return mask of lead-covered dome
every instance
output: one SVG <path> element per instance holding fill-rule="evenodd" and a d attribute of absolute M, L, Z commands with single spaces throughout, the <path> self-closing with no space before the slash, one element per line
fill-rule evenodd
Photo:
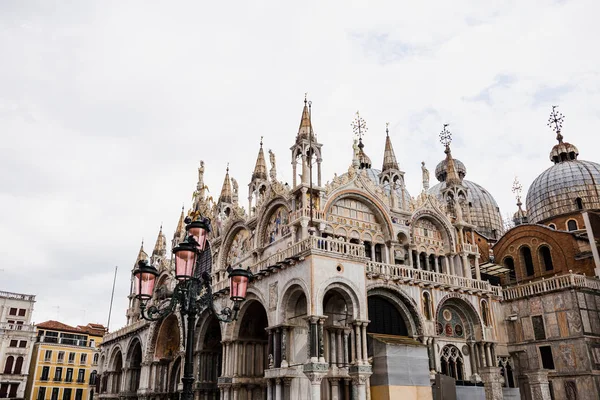
<path fill-rule="evenodd" d="M 449 162 L 445 159 L 438 163 L 435 169 L 435 175 L 439 182 L 442 182 L 446 180 L 447 170 L 447 162 Z M 467 170 L 465 165 L 459 159 L 453 158 L 456 170 L 461 180 L 465 178 Z"/>
<path fill-rule="evenodd" d="M 539 223 L 559 215 L 575 212 L 583 208 L 600 208 L 600 165 L 591 161 L 578 160 L 576 155 L 571 159 L 561 159 L 564 155 L 559 154 L 557 163 L 540 174 L 533 182 L 528 191 L 526 199 L 526 205 L 528 212 L 528 219 L 530 223 Z"/>

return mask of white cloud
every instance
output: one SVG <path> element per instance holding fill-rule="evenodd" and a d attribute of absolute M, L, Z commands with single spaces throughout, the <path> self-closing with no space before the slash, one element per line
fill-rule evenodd
<path fill-rule="evenodd" d="M 495 196 L 504 215 L 516 209 L 510 187 L 516 173 L 526 187 L 540 172 L 551 165 L 547 157 L 555 137 L 545 126 L 551 104 L 559 104 L 566 115 L 564 137 L 579 146 L 582 158 L 593 160 L 600 138 L 592 133 L 600 120 L 596 106 L 600 97 L 599 55 L 593 42 L 600 32 L 594 20 L 600 8 L 595 1 L 550 2 L 497 2 L 493 5 L 467 0 L 433 5 L 404 2 L 250 2 L 172 2 L 159 5 L 147 2 L 59 3 L 3 3 L 0 7 L 0 88 L 0 170 L 0 239 L 3 264 L 0 268 L 0 289 L 38 294 L 36 321 L 58 317 L 68 323 L 106 322 L 114 265 L 120 265 L 113 314 L 113 328 L 123 324 L 131 270 L 142 236 L 151 249 L 162 221 L 169 240 L 183 203 L 189 205 L 199 159 L 204 159 L 211 193 L 218 195 L 227 162 L 243 194 L 254 165 L 260 136 L 265 136 L 265 147 L 276 151 L 280 176 L 291 183 L 290 150 L 298 125 L 305 90 L 313 101 L 313 122 L 324 152 L 324 181 L 346 170 L 351 158 L 351 119 L 358 108 L 371 128 L 365 138 L 366 150 L 378 168 L 382 162 L 385 122 L 389 122 L 395 150 L 412 194 L 420 192 L 420 161 L 425 160 L 431 172 L 444 153 L 436 137 L 443 123 L 450 122 L 454 135 L 453 154 L 468 166 L 468 178 L 482 185 Z"/>

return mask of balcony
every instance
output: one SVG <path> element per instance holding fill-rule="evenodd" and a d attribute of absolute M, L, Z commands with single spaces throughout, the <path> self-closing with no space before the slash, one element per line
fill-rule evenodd
<path fill-rule="evenodd" d="M 15 293 L 3 291 L 0 291 L 0 297 L 11 299 L 29 301 L 35 301 L 35 295 L 30 295 Z"/>
<path fill-rule="evenodd" d="M 600 291 L 600 279 L 588 277 L 584 275 L 575 274 L 570 271 L 568 274 L 562 275 L 547 279 L 542 278 L 542 280 L 518 285 L 516 286 L 504 288 L 503 293 L 504 300 L 512 300 L 551 292 L 568 288 L 585 288 Z"/>
<path fill-rule="evenodd" d="M 420 285 L 454 291 L 473 293 L 486 293 L 498 296 L 502 295 L 502 289 L 498 286 L 491 285 L 490 282 L 439 273 L 432 271 L 427 271 L 399 265 L 393 265 L 368 261 L 366 264 L 366 271 L 368 279 L 384 278 L 404 284 Z"/>
<path fill-rule="evenodd" d="M 16 330 L 24 332 L 35 332 L 35 326 L 26 324 L 10 324 L 6 322 L 2 322 L 1 324 L 0 322 L 0 329 L 9 330 Z"/>
<path fill-rule="evenodd" d="M 297 220 L 303 217 L 310 218 L 311 214 L 310 213 L 310 209 L 308 208 L 302 208 L 297 210 L 290 213 L 290 222 L 296 221 Z M 313 209 L 312 212 L 312 216 L 313 220 L 319 220 L 324 221 L 326 220 L 324 211 Z"/>
<path fill-rule="evenodd" d="M 457 244 L 456 246 L 457 248 L 457 252 L 467 252 L 473 254 L 478 254 L 479 252 L 478 246 L 471 244 L 465 243 L 463 244 Z"/>
<path fill-rule="evenodd" d="M 51 343 L 72 346 L 83 347 L 87 347 L 87 340 L 81 340 L 65 338 L 60 338 L 56 336 L 51 336 L 43 335 L 37 337 L 37 342 L 44 343 Z M 69 361 L 70 364 L 74 364 L 74 361 Z"/>

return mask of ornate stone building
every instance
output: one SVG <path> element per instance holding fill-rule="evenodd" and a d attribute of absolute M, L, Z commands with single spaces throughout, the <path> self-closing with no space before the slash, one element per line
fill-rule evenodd
<path fill-rule="evenodd" d="M 549 244 L 556 274 L 572 270 L 592 274 L 599 263 L 587 254 L 596 253 L 589 214 L 567 208 L 550 217 L 555 206 L 539 192 L 545 190 L 540 183 L 528 204 L 534 224 L 521 224 L 505 234 L 499 208 L 488 190 L 465 179 L 467 167 L 453 157 L 446 125 L 441 135 L 446 154 L 434 170 L 439 184 L 429 187 L 429 171 L 422 163 L 423 187 L 418 197 L 409 195 L 387 129 L 385 133 L 382 170 L 374 169 L 363 142 L 365 123 L 358 115 L 354 125 L 358 136 L 344 173 L 324 183 L 321 174 L 324 149 L 312 127 L 310 105 L 305 100 L 300 125 L 291 149 L 293 180 L 291 186 L 278 180 L 275 154 L 269 150 L 269 170 L 261 141 L 256 163 L 249 182 L 247 210 L 239 202 L 239 185 L 227 169 L 219 198 L 215 202 L 207 195 L 204 180 L 205 165 L 201 162 L 192 208 L 211 218 L 210 250 L 202 254 L 203 267 L 211 270 L 217 309 L 228 305 L 227 267 L 239 265 L 250 268 L 255 275 L 236 322 L 223 325 L 208 311 L 198 317 L 195 349 L 196 399 L 254 400 L 259 399 L 443 399 L 455 394 L 459 399 L 550 398 L 549 378 L 555 378 L 533 361 L 537 341 L 558 339 L 557 332 L 573 336 L 572 355 L 595 346 L 582 327 L 577 331 L 574 315 L 582 303 L 590 313 L 590 328 L 599 321 L 594 300 L 600 286 L 597 280 L 571 274 L 556 278 L 583 282 L 580 297 L 575 285 L 552 286 L 552 290 L 567 288 L 571 301 L 544 303 L 545 289 L 530 290 L 527 281 L 550 276 L 541 271 L 530 276 L 513 254 L 518 249 L 517 240 Z M 184 347 L 184 321 L 176 314 L 152 323 L 141 320 L 132 288 L 126 326 L 105 336 L 102 347 L 100 399 L 126 398 L 167 399 L 180 393 Z M 153 302 L 165 302 L 175 285 L 173 264 L 167 252 L 167 242 L 161 228 L 154 250 L 150 256 L 141 247 L 136 261 L 149 258 L 160 272 Z M 590 357 L 596 350 L 590 350 L 585 368 L 576 357 L 577 377 L 566 379 L 560 393 L 572 392 L 580 377 L 590 389 L 596 383 Z M 542 339 L 526 320 L 542 307 L 548 336 Z M 590 231 L 565 232 L 557 227 L 569 212 L 581 227 L 590 225 Z M 597 198 L 586 185 L 581 191 L 582 207 L 600 209 Z M 171 245 L 176 246 L 185 236 L 183 210 Z M 553 221 L 555 230 L 538 224 Z M 575 389 L 580 398 L 588 398 L 582 389 Z M 518 222 L 525 222 L 526 211 L 522 210 Z M 551 290 L 548 296 L 565 299 Z M 571 247 L 562 249 L 562 237 Z M 536 250 L 545 263 L 544 250 Z M 558 166 L 563 152 L 557 149 Z M 576 157 L 561 162 L 574 163 Z"/>

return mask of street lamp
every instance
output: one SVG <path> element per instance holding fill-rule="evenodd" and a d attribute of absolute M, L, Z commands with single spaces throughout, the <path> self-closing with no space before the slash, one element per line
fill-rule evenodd
<path fill-rule="evenodd" d="M 233 302 L 233 308 L 225 307 L 218 313 L 214 306 L 211 284 L 211 278 L 208 271 L 200 271 L 200 254 L 205 251 L 208 233 L 210 232 L 210 219 L 199 217 L 193 220 L 189 217 L 185 219 L 186 224 L 187 237 L 172 250 L 175 258 L 175 275 L 178 282 L 169 301 L 161 304 L 148 306 L 148 302 L 152 298 L 158 271 L 145 260 L 140 260 L 137 267 L 133 272 L 136 291 L 136 297 L 139 301 L 142 318 L 149 321 L 157 321 L 174 312 L 178 304 L 182 319 L 187 315 L 187 328 L 183 385 L 183 400 L 193 400 L 193 357 L 194 331 L 196 315 L 208 308 L 219 321 L 228 323 L 236 320 L 241 304 L 245 299 L 248 285 L 252 277 L 251 270 L 239 268 L 233 269 L 229 266 L 228 270 L 230 281 L 230 297 Z"/>

